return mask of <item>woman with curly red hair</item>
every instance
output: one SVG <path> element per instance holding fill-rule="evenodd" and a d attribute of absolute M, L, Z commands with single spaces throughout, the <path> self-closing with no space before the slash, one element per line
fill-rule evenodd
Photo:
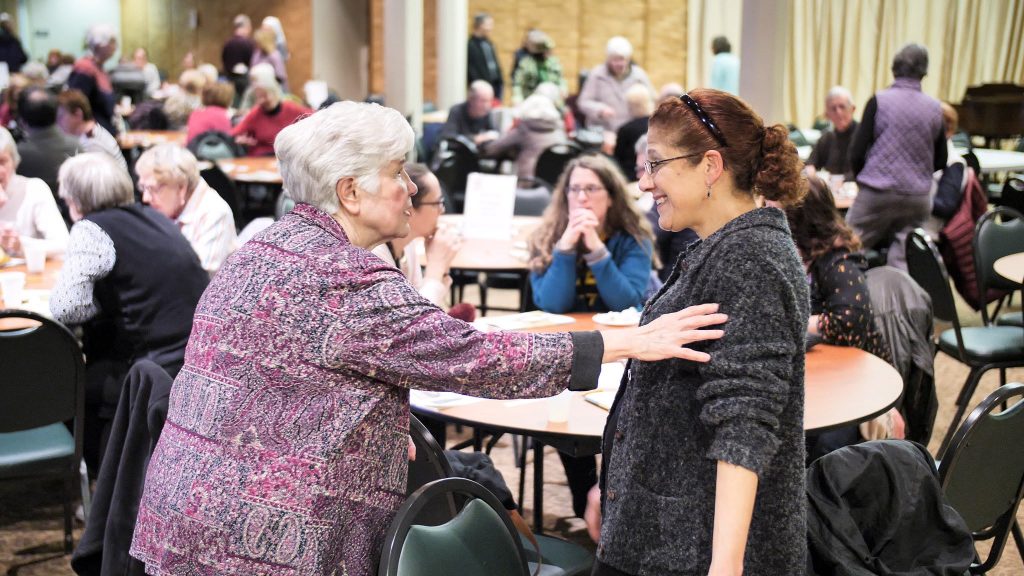
<path fill-rule="evenodd" d="M 784 206 L 798 202 L 806 192 L 799 159 L 783 125 L 767 126 L 746 103 L 724 92 L 703 88 L 663 102 L 651 118 L 645 169 L 638 186 L 654 195 L 661 229 L 672 230 L 693 229 L 700 238 L 680 256 L 663 289 L 645 305 L 640 325 L 693 304 L 716 301 L 728 318 L 722 339 L 698 344 L 712 359 L 702 366 L 673 362 L 631 362 L 610 413 L 604 437 L 600 493 L 592 492 L 591 503 L 599 498 L 602 512 L 595 575 L 658 575 L 785 574 L 805 565 L 806 546 L 803 411 L 804 389 L 804 343 L 809 310 L 807 281 L 783 212 L 774 208 L 757 208 L 755 193 Z M 593 534 L 597 512 L 593 505 L 586 515 Z"/>

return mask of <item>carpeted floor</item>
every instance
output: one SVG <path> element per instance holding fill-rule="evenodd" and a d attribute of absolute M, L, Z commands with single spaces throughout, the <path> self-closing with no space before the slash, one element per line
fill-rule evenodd
<path fill-rule="evenodd" d="M 68 556 L 62 555 L 61 543 L 63 533 L 59 483 L 23 482 L 0 482 L 0 574 L 15 574 L 24 576 L 72 574 Z M 560 460 L 550 447 L 545 454 L 544 519 L 545 530 L 593 548 L 582 521 L 572 517 L 571 502 Z M 935 364 L 940 407 L 929 449 L 935 453 L 953 415 L 953 401 L 967 375 L 967 368 L 940 353 Z M 510 442 L 506 437 L 496 445 L 491 455 L 515 493 L 519 471 L 515 466 Z M 1011 538 L 993 576 L 1024 576 L 1024 563 Z M 974 406 L 998 386 L 998 373 L 994 371 L 986 375 L 970 404 Z M 489 303 L 506 306 L 515 305 L 515 296 L 512 292 L 491 290 L 488 295 Z M 524 517 L 531 520 L 532 494 L 532 474 L 527 473 Z M 980 316 L 961 304 L 960 319 L 969 325 L 980 325 Z M 1008 381 L 1024 382 L 1024 369 L 1008 370 Z M 471 286 L 466 293 L 467 301 L 478 302 L 475 290 Z M 1024 506 L 1018 513 L 1018 520 L 1024 524 Z M 457 440 L 460 436 L 450 429 L 449 440 Z M 81 526 L 76 526 L 75 539 L 79 539 Z M 1021 446 L 1008 446 L 1007 450 L 1019 450 Z M 987 548 L 983 545 L 978 548 L 987 553 Z"/>

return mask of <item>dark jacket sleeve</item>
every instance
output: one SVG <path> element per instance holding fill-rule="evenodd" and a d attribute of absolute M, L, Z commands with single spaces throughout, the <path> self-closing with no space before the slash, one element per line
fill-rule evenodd
<path fill-rule="evenodd" d="M 874 141 L 874 128 L 875 116 L 877 109 L 877 103 L 874 96 L 867 103 L 861 120 L 849 149 L 851 169 L 855 176 L 863 169 L 866 159 L 866 155 Z"/>
<path fill-rule="evenodd" d="M 812 149 L 811 153 L 806 163 L 808 165 L 813 166 L 817 169 L 828 165 L 828 154 L 830 146 L 830 140 L 835 137 L 833 131 L 828 131 L 823 133 Z"/>
<path fill-rule="evenodd" d="M 943 170 L 946 166 L 948 158 L 948 153 L 947 140 L 943 129 L 940 130 L 934 143 L 934 154 L 933 171 Z"/>
<path fill-rule="evenodd" d="M 938 183 L 937 192 L 933 200 L 932 214 L 943 220 L 949 220 L 955 213 L 960 204 L 963 193 L 961 185 L 963 182 L 965 163 L 958 162 L 946 167 L 943 171 Z"/>

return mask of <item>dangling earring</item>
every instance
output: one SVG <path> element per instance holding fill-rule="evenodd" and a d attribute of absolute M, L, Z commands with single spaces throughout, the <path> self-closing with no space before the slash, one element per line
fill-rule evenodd
<path fill-rule="evenodd" d="M 706 190 L 706 198 L 708 198 L 708 200 L 711 196 L 712 186 L 709 184 L 708 183 Z"/>

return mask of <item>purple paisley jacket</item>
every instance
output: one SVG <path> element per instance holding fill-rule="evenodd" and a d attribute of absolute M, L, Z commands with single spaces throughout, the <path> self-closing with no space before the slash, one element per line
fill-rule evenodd
<path fill-rule="evenodd" d="M 243 246 L 218 273 L 199 302 L 183 368 L 173 385 L 166 423 L 150 463 L 131 550 L 151 574 L 314 575 L 369 576 L 375 572 L 384 534 L 406 494 L 409 388 L 453 391 L 494 398 L 551 396 L 571 384 L 574 389 L 593 388 L 600 365 L 601 345 L 597 333 L 556 334 L 482 333 L 449 316 L 420 296 L 398 270 L 350 243 L 340 226 L 326 213 L 302 203 L 295 210 Z"/>

